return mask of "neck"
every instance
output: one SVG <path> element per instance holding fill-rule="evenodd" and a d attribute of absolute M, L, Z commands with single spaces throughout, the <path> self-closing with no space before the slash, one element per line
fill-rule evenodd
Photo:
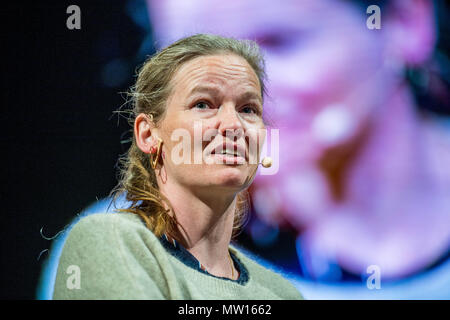
<path fill-rule="evenodd" d="M 233 228 L 234 216 L 236 205 L 236 193 L 225 193 L 220 190 L 216 192 L 210 188 L 206 191 L 200 190 L 195 190 L 179 184 L 169 178 L 164 184 L 160 183 L 160 190 L 167 198 L 171 205 L 179 225 L 177 234 L 171 235 L 185 247 L 201 264 L 205 266 L 209 273 L 219 276 L 230 277 L 234 267 L 230 260 L 228 249 L 232 234 Z M 234 269 L 234 274 L 238 273 Z"/>

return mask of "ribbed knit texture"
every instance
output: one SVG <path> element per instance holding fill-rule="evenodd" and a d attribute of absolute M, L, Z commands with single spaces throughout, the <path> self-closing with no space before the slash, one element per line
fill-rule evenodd
<path fill-rule="evenodd" d="M 280 275 L 259 265 L 233 246 L 229 247 L 248 271 L 249 279 L 244 285 L 236 282 L 218 278 L 191 268 L 172 255 L 164 248 L 159 240 L 144 224 L 138 216 L 130 213 L 109 213 L 105 214 L 97 214 L 85 217 L 75 224 L 67 238 L 59 262 L 54 291 L 53 299 L 212 299 L 216 300 L 227 299 L 251 300 L 256 299 L 302 299 L 301 295 L 294 286 Z M 79 288 L 73 286 L 74 277 L 79 276 Z"/>

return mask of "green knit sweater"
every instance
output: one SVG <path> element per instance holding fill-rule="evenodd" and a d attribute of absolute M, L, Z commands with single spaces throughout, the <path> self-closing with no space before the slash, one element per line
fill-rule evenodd
<path fill-rule="evenodd" d="M 67 238 L 59 262 L 53 295 L 53 299 L 218 299 L 302 299 L 301 295 L 291 283 L 278 274 L 263 267 L 244 255 L 240 250 L 230 245 L 230 251 L 237 257 L 248 272 L 248 280 L 244 284 L 206 274 L 186 265 L 178 258 L 170 254 L 160 241 L 144 224 L 138 216 L 130 213 L 112 213 L 107 214 L 97 214 L 85 217 L 75 224 Z"/>

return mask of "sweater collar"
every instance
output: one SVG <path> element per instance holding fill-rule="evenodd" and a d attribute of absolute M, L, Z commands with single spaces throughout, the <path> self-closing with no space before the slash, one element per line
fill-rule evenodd
<path fill-rule="evenodd" d="M 230 255 L 234 264 L 235 268 L 239 271 L 239 278 L 235 280 L 223 277 L 220 277 L 210 274 L 204 266 L 186 249 L 177 241 L 168 234 L 164 233 L 159 239 L 161 243 L 170 254 L 174 256 L 186 265 L 198 271 L 217 278 L 226 280 L 236 282 L 240 284 L 245 284 L 248 280 L 248 271 L 236 255 L 230 250 Z"/>

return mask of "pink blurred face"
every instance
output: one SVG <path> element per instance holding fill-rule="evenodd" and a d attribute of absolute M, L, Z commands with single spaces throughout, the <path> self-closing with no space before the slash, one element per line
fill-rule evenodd
<path fill-rule="evenodd" d="M 275 127 L 279 127 L 281 140 L 287 139 L 285 146 L 295 144 L 299 146 L 295 153 L 290 152 L 283 167 L 290 164 L 297 166 L 303 162 L 315 162 L 319 160 L 326 149 L 347 143 L 360 133 L 374 109 L 377 98 L 383 92 L 381 64 L 382 60 L 378 43 L 365 26 L 365 16 L 361 13 L 355 13 L 338 2 L 318 1 L 313 5 L 298 4 L 292 11 L 284 12 L 291 15 L 292 20 L 298 19 L 298 23 L 294 24 L 288 19 L 280 18 L 265 32 L 253 35 L 266 52 L 267 64 L 267 71 L 270 81 L 268 91 L 273 100 L 266 105 L 269 117 L 273 118 Z M 281 141 L 281 153 L 288 152 Z"/>
<path fill-rule="evenodd" d="M 172 1 L 166 2 L 150 1 L 150 14 L 155 25 L 156 35 L 178 38 L 187 32 L 210 32 L 257 40 L 265 54 L 269 79 L 268 90 L 270 97 L 266 104 L 266 111 L 274 126 L 280 129 L 280 139 L 294 139 L 297 145 L 302 146 L 294 153 L 290 152 L 289 160 L 298 165 L 299 161 L 317 160 L 323 151 L 330 147 L 345 143 L 358 133 L 374 107 L 374 102 L 383 92 L 382 88 L 388 83 L 383 82 L 382 60 L 380 42 L 373 31 L 366 28 L 366 15 L 363 7 L 358 13 L 354 7 L 341 2 L 325 0 L 303 1 L 288 1 L 282 5 L 273 1 L 211 1 L 197 0 L 190 2 L 186 9 Z"/>
<path fill-rule="evenodd" d="M 275 1 L 250 0 L 246 1 L 194 0 L 184 7 L 177 1 L 149 1 L 149 12 L 154 25 L 155 35 L 164 44 L 165 39 L 170 42 L 185 35 L 200 32 L 208 32 L 240 38 L 256 40 L 264 51 L 268 78 L 267 90 L 269 94 L 264 107 L 270 125 L 279 129 L 279 170 L 276 176 L 256 176 L 256 186 L 266 186 L 278 195 L 264 193 L 260 196 L 262 209 L 271 214 L 282 206 L 284 211 L 296 220 L 303 213 L 315 211 L 330 199 L 324 179 L 312 169 L 328 150 L 351 143 L 367 125 L 367 121 L 389 90 L 394 61 L 388 61 L 384 55 L 383 34 L 366 28 L 366 14 L 364 9 L 341 1 L 325 0 L 285 1 L 282 5 Z M 278 208 L 271 211 L 271 203 L 278 202 Z"/>

